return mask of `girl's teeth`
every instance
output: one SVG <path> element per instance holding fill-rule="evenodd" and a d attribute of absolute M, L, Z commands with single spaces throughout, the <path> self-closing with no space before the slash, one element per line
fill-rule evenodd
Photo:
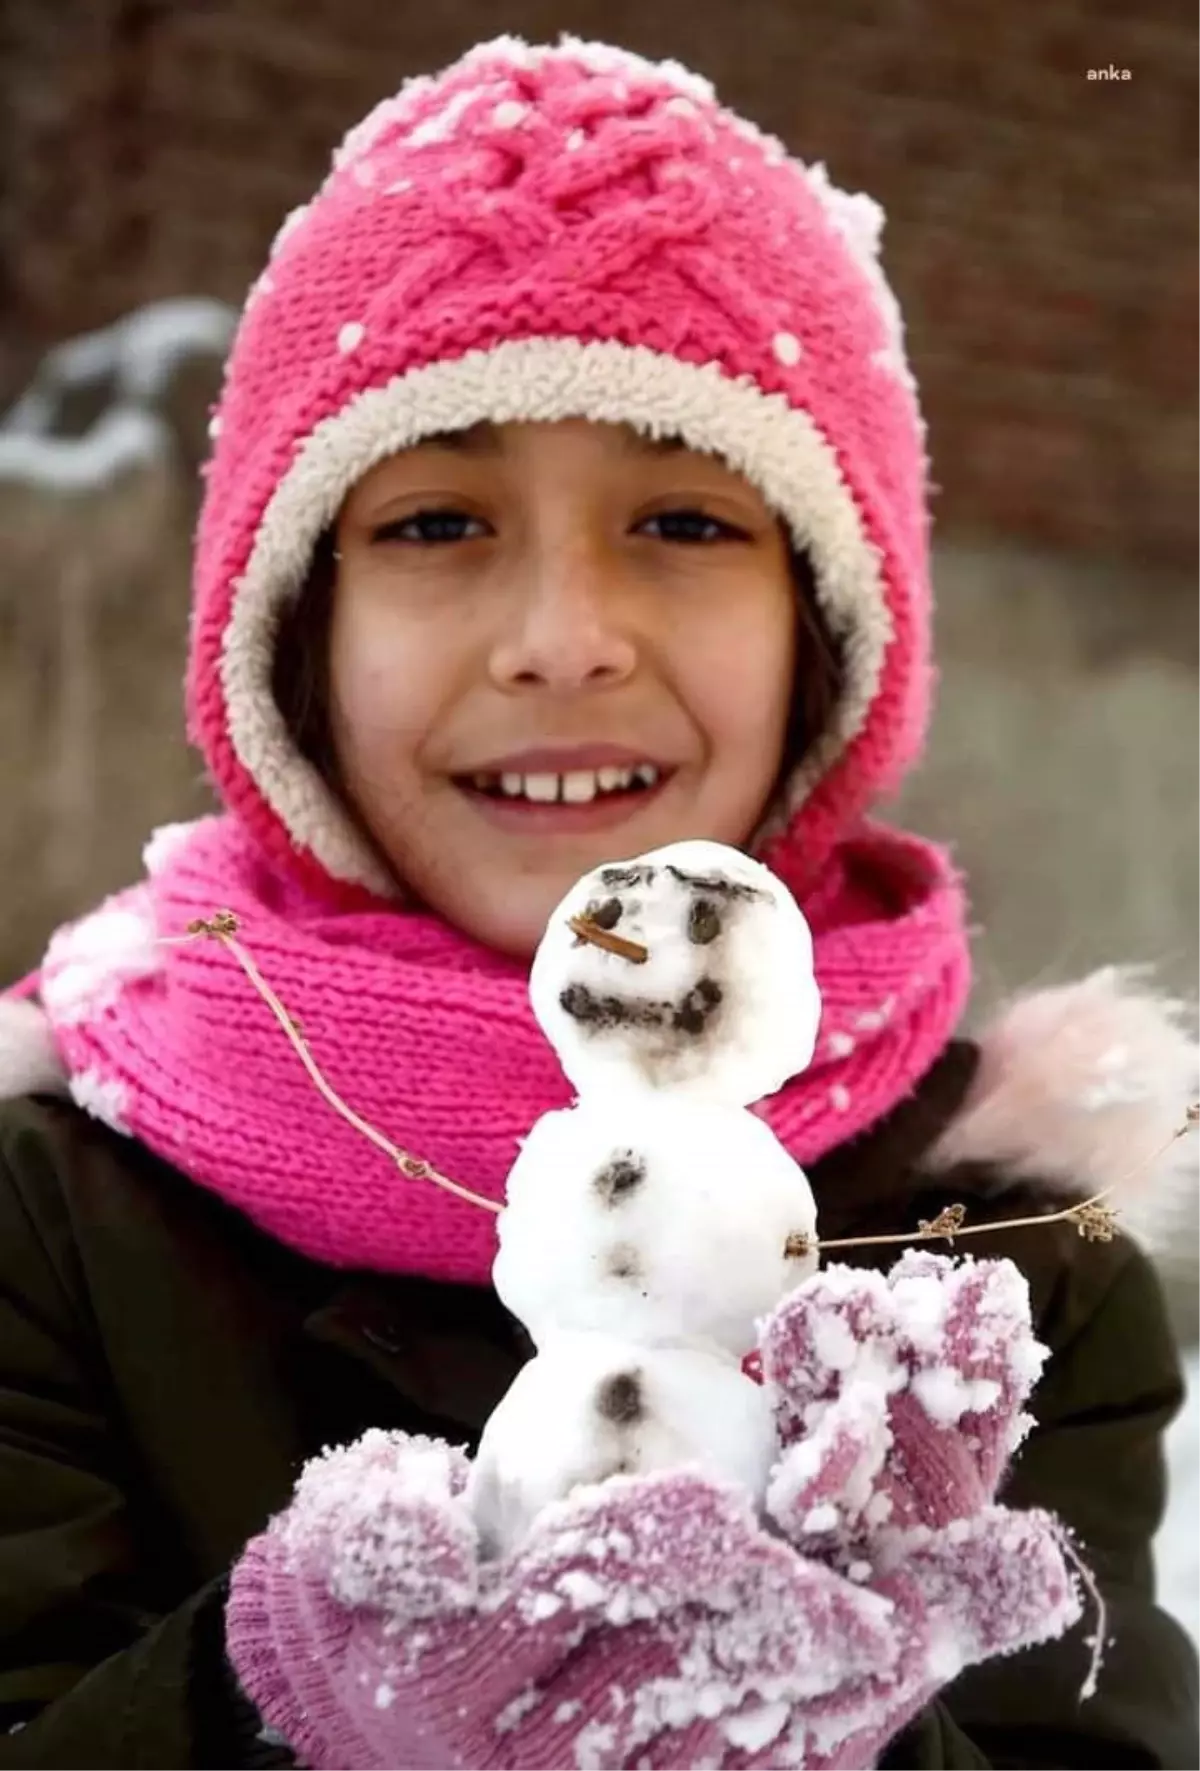
<path fill-rule="evenodd" d="M 568 772 L 563 778 L 562 799 L 567 803 L 587 803 L 594 799 L 598 789 L 597 774 L 591 771 Z"/>
<path fill-rule="evenodd" d="M 481 790 L 495 793 L 498 789 L 504 797 L 525 799 L 535 803 L 557 803 L 582 804 L 591 802 L 598 794 L 625 791 L 635 784 L 648 787 L 654 786 L 661 777 L 657 766 L 647 763 L 631 768 L 609 766 L 596 770 L 571 771 L 563 775 L 544 773 L 527 774 L 505 773 L 499 777 L 480 775 L 473 776 L 473 784 Z"/>

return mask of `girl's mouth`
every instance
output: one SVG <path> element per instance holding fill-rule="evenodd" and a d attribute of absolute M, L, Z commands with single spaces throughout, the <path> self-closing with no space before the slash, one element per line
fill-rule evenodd
<path fill-rule="evenodd" d="M 618 825 L 656 801 L 675 771 L 648 763 L 631 766 L 572 771 L 566 774 L 482 775 L 455 778 L 454 784 L 483 816 L 496 826 L 510 831 L 569 832 L 605 829 Z"/>

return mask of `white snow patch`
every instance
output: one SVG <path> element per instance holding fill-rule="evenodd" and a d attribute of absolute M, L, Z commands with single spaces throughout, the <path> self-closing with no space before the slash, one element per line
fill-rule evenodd
<path fill-rule="evenodd" d="M 886 1025 L 894 1009 L 895 1003 L 894 998 L 888 998 L 875 1009 L 862 1012 L 856 1017 L 854 1025 L 861 1032 L 877 1031 Z"/>
<path fill-rule="evenodd" d="M 814 1350 L 819 1361 L 833 1371 L 849 1371 L 859 1360 L 861 1348 L 845 1319 L 835 1314 L 821 1314 L 814 1317 L 811 1324 Z"/>
<path fill-rule="evenodd" d="M 748 1753 L 760 1752 L 779 1736 L 788 1721 L 790 1710 L 787 1704 L 782 1702 L 767 1705 L 727 1718 L 723 1724 L 723 1733 L 735 1748 Z"/>
<path fill-rule="evenodd" d="M 171 449 L 170 434 L 165 424 L 153 413 L 129 406 L 118 406 L 106 412 L 83 438 L 44 437 L 30 432 L 0 430 L 0 480 L 49 487 L 60 492 L 80 494 L 103 488 L 132 470 L 162 459 Z"/>
<path fill-rule="evenodd" d="M 1200 1354 L 1193 1348 L 1185 1362 L 1187 1389 L 1185 1406 L 1166 1434 L 1168 1485 L 1166 1514 L 1154 1547 L 1160 1605 L 1183 1625 L 1194 1641 L 1200 1644 L 1200 1553 L 1195 1524 L 1200 1511 Z"/>
<path fill-rule="evenodd" d="M 575 1762 L 580 1771 L 603 1771 L 616 1738 L 614 1729 L 610 1726 L 594 1722 L 581 1731 L 575 1742 Z"/>
<path fill-rule="evenodd" d="M 80 387 L 109 375 L 113 378 L 112 403 L 153 403 L 164 391 L 180 360 L 196 352 L 208 352 L 223 359 L 232 339 L 236 321 L 235 311 L 224 303 L 205 297 L 180 297 L 144 305 L 111 326 L 61 344 L 46 354 L 35 382 L 0 422 L 0 437 L 17 434 L 49 436 L 54 420 L 53 389 Z"/>
<path fill-rule="evenodd" d="M 968 1379 L 952 1367 L 936 1367 L 914 1373 L 910 1380 L 910 1388 L 931 1420 L 937 1425 L 947 1427 L 957 1424 L 963 1414 L 980 1412 L 994 1405 L 1000 1395 L 1000 1386 L 994 1379 Z"/>
<path fill-rule="evenodd" d="M 295 1552 L 317 1543 L 323 1544 L 327 1583 L 333 1596 L 348 1606 L 373 1605 L 411 1621 L 469 1605 L 478 1597 L 478 1544 L 473 1525 L 456 1492 L 464 1472 L 465 1456 L 442 1442 L 372 1428 L 353 1444 L 329 1449 L 305 1465 L 282 1525 L 285 1541 Z M 435 1520 L 441 1540 L 439 1557 L 429 1558 L 430 1529 Z"/>
<path fill-rule="evenodd" d="M 30 1094 L 45 1093 L 62 1094 L 66 1088 L 67 1077 L 50 1022 L 43 1009 L 37 1002 L 14 997 L 0 997 L 0 1100 L 8 1100 Z"/>
<path fill-rule="evenodd" d="M 536 1685 L 530 1685 L 509 1702 L 496 1716 L 494 1724 L 495 1731 L 499 1734 L 505 1734 L 513 1731 L 540 1700 L 540 1693 Z"/>
<path fill-rule="evenodd" d="M 154 876 L 162 871 L 186 845 L 191 833 L 199 826 L 200 820 L 176 822 L 157 827 L 152 833 L 143 850 L 143 865 L 148 875 Z"/>
<path fill-rule="evenodd" d="M 87 1113 L 120 1134 L 129 1135 L 129 1127 L 126 1120 L 130 1094 L 125 1083 L 115 1078 L 105 1078 L 96 1068 L 90 1068 L 69 1078 L 69 1091 L 76 1104 Z"/>
<path fill-rule="evenodd" d="M 934 1275 L 914 1274 L 894 1278 L 893 1295 L 902 1317 L 904 1329 L 915 1348 L 923 1352 L 935 1353 L 941 1350 L 950 1292 Z"/>
<path fill-rule="evenodd" d="M 411 131 L 408 140 L 412 146 L 424 146 L 449 140 L 454 134 L 459 122 L 470 105 L 486 93 L 486 89 L 482 87 L 467 87 L 459 90 L 448 99 L 442 109 L 425 119 Z"/>
<path fill-rule="evenodd" d="M 883 1524 L 891 1517 L 893 1510 L 893 1500 L 886 1492 L 878 1491 L 868 1502 L 864 1510 L 863 1517 L 868 1526 L 877 1527 Z"/>
<path fill-rule="evenodd" d="M 285 241 L 305 219 L 309 208 L 309 204 L 302 204 L 290 210 L 277 230 L 269 251 L 269 259 L 274 259 Z"/>
<path fill-rule="evenodd" d="M 200 353 L 224 359 L 237 321 L 233 308 L 209 298 L 181 298 L 148 304 L 109 327 L 66 342 L 47 353 L 30 387 L 0 421 L 0 479 L 76 495 L 101 490 L 126 473 L 164 458 L 174 447 L 170 429 L 154 410 L 181 361 Z M 55 435 L 64 394 L 105 382 L 106 409 L 89 431 L 78 437 Z"/>
<path fill-rule="evenodd" d="M 115 1001 L 127 983 L 156 974 L 162 967 L 163 955 L 152 920 L 134 905 L 113 901 L 90 916 L 62 930 L 52 938 L 43 966 L 40 995 L 52 1022 L 73 1025 L 96 1016 Z"/>
<path fill-rule="evenodd" d="M 605 1605 L 611 1595 L 602 1584 L 584 1570 L 569 1570 L 560 1577 L 557 1583 L 559 1589 L 570 1602 L 575 1609 L 586 1609 Z"/>
<path fill-rule="evenodd" d="M 812 1509 L 805 1517 L 802 1523 L 802 1529 L 806 1533 L 815 1535 L 836 1529 L 839 1521 L 839 1513 L 834 1505 L 827 1503 Z"/>

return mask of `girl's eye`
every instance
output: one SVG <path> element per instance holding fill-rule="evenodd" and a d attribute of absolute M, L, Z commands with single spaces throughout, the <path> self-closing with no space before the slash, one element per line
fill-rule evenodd
<path fill-rule="evenodd" d="M 646 520 L 642 527 L 658 525 L 658 538 L 671 542 L 690 544 L 703 544 L 717 541 L 743 539 L 743 532 L 697 509 L 679 509 L 661 513 Z"/>
<path fill-rule="evenodd" d="M 462 511 L 451 508 L 431 508 L 382 524 L 371 532 L 373 543 L 397 543 L 422 546 L 451 544 L 476 539 L 488 532 L 486 524 Z M 656 538 L 669 542 L 696 545 L 744 538 L 742 531 L 697 509 L 683 508 L 656 514 L 641 525 L 642 530 L 656 533 Z"/>
<path fill-rule="evenodd" d="M 476 538 L 485 531 L 485 526 L 480 520 L 454 508 L 420 510 L 405 518 L 385 523 L 372 531 L 371 542 L 397 542 L 420 545 L 434 545 L 452 543 Z"/>

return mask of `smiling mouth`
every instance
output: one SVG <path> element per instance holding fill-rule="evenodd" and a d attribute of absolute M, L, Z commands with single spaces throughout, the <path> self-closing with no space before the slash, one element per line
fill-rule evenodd
<path fill-rule="evenodd" d="M 626 767 L 611 766 L 593 770 L 577 770 L 564 773 L 478 774 L 456 779 L 456 785 L 465 790 L 498 802 L 519 806 L 523 804 L 541 806 L 586 806 L 601 801 L 635 797 L 649 792 L 662 784 L 672 772 L 649 762 Z"/>

